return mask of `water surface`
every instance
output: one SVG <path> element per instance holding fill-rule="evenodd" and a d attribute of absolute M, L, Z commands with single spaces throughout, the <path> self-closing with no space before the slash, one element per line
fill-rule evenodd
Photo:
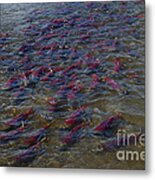
<path fill-rule="evenodd" d="M 145 81 L 144 72 L 144 1 L 131 1 L 129 2 L 91 2 L 24 4 L 1 4 L 1 8 L 0 71 L 0 133 L 2 139 L 2 134 L 16 130 L 17 134 L 13 138 L 0 143 L 0 165 L 5 166 L 55 167 L 74 168 L 89 168 L 144 169 L 144 161 L 127 161 L 121 162 L 116 159 L 116 150 L 98 150 L 99 145 L 109 140 L 111 136 L 94 135 L 93 128 L 105 119 L 113 115 L 121 115 L 124 123 L 123 127 L 130 132 L 137 132 L 137 129 L 144 129 L 144 85 Z M 79 110 L 81 107 L 85 107 L 77 118 L 82 126 L 75 136 L 76 143 L 68 143 L 64 142 L 64 137 L 74 129 L 64 122 L 71 114 Z M 31 108 L 33 112 L 27 117 L 28 123 L 22 123 L 23 130 L 17 128 L 9 129 L 4 122 L 11 118 L 23 113 Z M 26 143 L 26 139 L 29 139 L 35 131 L 47 125 L 51 125 L 39 137 L 33 144 Z M 17 82 L 12 83 L 9 87 L 5 84 L 11 77 L 17 77 Z M 25 151 L 29 154 L 20 162 L 17 156 Z M 112 85 L 108 79 L 112 80 L 116 87 Z M 136 147 L 140 151 L 142 147 Z M 129 149 L 136 149 L 133 146 Z M 116 63 L 119 62 L 118 69 Z"/>

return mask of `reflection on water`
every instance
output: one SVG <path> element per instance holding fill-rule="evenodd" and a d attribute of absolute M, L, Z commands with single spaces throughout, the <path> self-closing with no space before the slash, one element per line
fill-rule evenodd
<path fill-rule="evenodd" d="M 1 115 L 0 126 L 0 145 L 1 149 L 0 154 L 1 157 L 0 164 L 6 166 L 58 167 L 91 168 L 144 169 L 144 161 L 139 161 L 121 162 L 116 159 L 116 148 L 99 150 L 100 145 L 108 143 L 116 137 L 117 130 L 122 128 L 129 132 L 139 133 L 139 129 L 144 129 L 144 52 L 144 1 L 135 1 L 131 2 L 96 2 L 54 3 L 32 4 L 1 4 L 1 25 L 0 44 L 1 48 L 0 67 L 0 111 Z M 140 151 L 142 147 L 135 147 Z M 130 149 L 136 149 L 132 145 Z"/>

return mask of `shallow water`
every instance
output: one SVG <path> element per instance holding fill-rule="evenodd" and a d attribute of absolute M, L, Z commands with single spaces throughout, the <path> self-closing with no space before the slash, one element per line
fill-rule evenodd
<path fill-rule="evenodd" d="M 0 142 L 0 165 L 5 166 L 16 166 L 81 168 L 144 169 L 144 161 L 119 161 L 115 158 L 117 150 L 98 150 L 99 145 L 117 135 L 107 136 L 95 135 L 93 129 L 103 120 L 112 115 L 121 115 L 122 122 L 117 128 L 124 128 L 129 132 L 136 132 L 140 129 L 144 129 L 144 86 L 145 82 L 144 65 L 144 4 L 142 0 L 136 2 L 116 2 L 54 3 L 32 4 L 1 4 L 1 37 L 0 41 L 1 45 L 0 70 L 0 111 L 1 117 L 0 128 L 0 136 L 2 141 L 4 133 L 11 132 L 16 129 L 17 133 L 14 138 Z M 83 125 L 75 136 L 76 142 L 72 143 L 64 142 L 64 137 L 74 129 L 64 122 L 70 115 L 83 106 L 86 106 L 78 116 L 78 123 Z M 26 111 L 32 107 L 32 112 L 21 125 L 23 128 L 21 132 L 15 125 L 9 129 L 9 126 L 5 124 L 6 120 L 14 117 Z M 39 137 L 33 144 L 25 143 L 35 131 L 47 125 L 51 125 Z M 28 150 L 28 154 L 24 159 L 20 160 L 16 157 L 22 152 Z M 12 77 L 17 77 L 17 81 L 8 86 L 5 83 Z M 140 151 L 145 147 L 136 147 L 136 150 Z M 135 147 L 132 146 L 127 148 L 135 151 Z M 113 80 L 112 84 L 107 79 Z M 118 61 L 119 65 L 115 65 Z"/>

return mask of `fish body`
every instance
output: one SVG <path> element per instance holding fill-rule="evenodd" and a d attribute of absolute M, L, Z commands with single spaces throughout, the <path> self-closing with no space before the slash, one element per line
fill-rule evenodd
<path fill-rule="evenodd" d="M 113 90 L 120 90 L 120 87 L 118 83 L 112 79 L 111 79 L 107 77 L 106 77 L 101 80 L 105 81 Z"/>
<path fill-rule="evenodd" d="M 110 127 L 114 120 L 115 121 L 117 118 L 117 116 L 112 116 L 106 120 L 104 120 L 98 125 L 94 128 L 94 131 L 103 131 L 109 128 L 110 128 Z"/>
<path fill-rule="evenodd" d="M 27 88 L 26 90 L 25 87 L 20 87 L 17 91 L 12 94 L 12 96 L 14 100 L 13 104 L 14 103 L 16 105 L 18 105 L 22 102 L 29 97 L 30 97 L 30 92 Z"/>
<path fill-rule="evenodd" d="M 26 136 L 26 141 L 25 139 L 24 143 L 30 145 L 35 144 L 41 141 L 46 135 L 47 129 L 49 126 L 45 126 L 45 127 L 39 129 L 34 132 L 28 136 Z"/>
<path fill-rule="evenodd" d="M 15 165 L 17 165 L 21 166 L 21 164 L 27 164 L 33 161 L 36 157 L 37 156 L 42 154 L 46 151 L 44 149 L 40 149 L 38 144 L 36 144 L 32 146 L 27 148 L 27 149 L 20 150 L 17 154 L 12 157 L 12 161 L 13 160 Z"/>
<path fill-rule="evenodd" d="M 56 67 L 52 68 L 52 69 L 54 73 L 59 72 L 65 69 L 63 68 L 65 67 Z"/>
<path fill-rule="evenodd" d="M 66 22 L 67 20 L 63 18 L 60 18 L 52 20 L 52 23 L 58 24 Z"/>
<path fill-rule="evenodd" d="M 114 71 L 118 73 L 120 69 L 120 64 L 119 59 L 116 58 L 114 61 Z"/>
<path fill-rule="evenodd" d="M 14 140 L 20 137 L 20 132 L 21 134 L 24 130 L 24 128 L 22 127 L 17 128 L 19 129 L 9 131 L 7 132 L 1 132 L 0 135 L 0 142 L 2 143 L 3 142 L 7 142 L 11 140 Z"/>
<path fill-rule="evenodd" d="M 42 139 L 46 136 L 47 130 L 52 124 L 53 123 L 50 123 L 48 124 L 43 127 L 39 129 L 38 129 L 30 134 L 27 135 L 27 133 L 24 137 L 26 138 L 24 142 L 24 143 L 29 145 L 30 146 L 34 145 L 32 144 L 37 144 L 41 142 Z"/>
<path fill-rule="evenodd" d="M 53 71 L 48 72 L 45 76 L 44 75 L 41 79 L 41 81 L 48 81 L 53 74 Z"/>
<path fill-rule="evenodd" d="M 32 108 L 23 113 L 19 115 L 18 115 L 15 117 L 3 123 L 6 124 L 4 125 L 16 127 L 22 125 L 23 121 L 27 120 L 28 117 L 31 113 L 32 115 Z"/>
<path fill-rule="evenodd" d="M 48 99 L 48 103 L 53 106 L 54 106 L 58 103 L 56 101 L 53 97 L 49 97 Z"/>
<path fill-rule="evenodd" d="M 39 78 L 40 74 L 42 74 L 43 73 L 45 69 L 43 67 L 39 67 L 38 69 L 33 71 L 30 76 L 29 78 L 31 82 L 38 82 L 38 81 L 40 77 Z"/>
<path fill-rule="evenodd" d="M 101 63 L 99 59 L 96 59 L 96 60 L 90 63 L 88 63 L 88 67 L 91 69 L 96 69 L 100 64 Z"/>
<path fill-rule="evenodd" d="M 70 145 L 75 143 L 83 137 L 84 137 L 84 134 L 82 130 L 83 129 L 83 125 L 78 125 L 72 129 L 67 135 L 63 137 L 62 142 L 63 143 Z"/>
<path fill-rule="evenodd" d="M 40 51 L 49 50 L 55 50 L 57 46 L 57 43 L 56 42 L 52 42 L 52 43 L 42 47 L 40 50 Z"/>
<path fill-rule="evenodd" d="M 69 101 L 75 98 L 76 96 L 73 90 L 70 90 L 68 94 L 67 95 L 67 100 Z"/>
<path fill-rule="evenodd" d="M 15 77 L 11 77 L 8 81 L 6 81 L 2 87 L 3 90 L 10 90 L 21 86 L 19 85 L 22 85 L 22 81 L 20 80 L 20 76 L 13 76 Z"/>
<path fill-rule="evenodd" d="M 74 125 L 82 123 L 83 121 L 82 117 L 81 117 L 84 112 L 84 110 L 86 107 L 87 106 L 83 106 L 81 107 L 74 112 L 65 120 L 65 124 L 70 125 Z"/>
<path fill-rule="evenodd" d="M 136 146 L 138 142 L 138 138 L 139 138 L 141 134 L 140 133 L 136 133 L 138 134 L 135 134 L 135 136 L 133 136 L 126 138 L 128 137 L 123 137 L 123 136 L 119 138 L 116 137 L 112 138 L 111 138 L 104 143 L 98 146 L 103 150 L 107 150 L 110 151 L 120 149 L 118 148 L 128 147 L 129 145 L 132 146 L 132 145 Z"/>
<path fill-rule="evenodd" d="M 23 85 L 26 86 L 27 86 L 28 82 L 29 84 L 29 79 L 28 79 L 30 75 L 34 73 L 32 70 L 27 70 L 26 72 L 16 75 L 12 77 L 8 80 L 6 81 L 2 87 L 2 89 L 6 90 L 10 90 L 16 88 L 17 88 Z"/>
<path fill-rule="evenodd" d="M 96 87 L 99 82 L 99 76 L 98 78 L 97 74 L 92 74 L 91 77 L 92 80 L 89 86 L 89 88 L 90 90 Z"/>
<path fill-rule="evenodd" d="M 103 120 L 100 124 L 93 128 L 93 133 L 96 135 L 108 137 L 108 138 L 116 135 L 118 129 L 121 129 L 126 127 L 127 125 L 128 127 L 128 122 L 124 120 L 122 116 L 119 114 L 120 115 L 115 115 L 111 116 L 105 120 Z"/>
<path fill-rule="evenodd" d="M 65 71 L 64 69 L 64 74 L 69 72 L 70 71 L 75 68 L 77 69 L 81 68 L 82 62 L 80 59 L 79 61 L 78 61 L 74 63 L 68 67 L 67 67 Z"/>
<path fill-rule="evenodd" d="M 15 98 L 19 98 L 24 95 L 24 90 L 25 88 L 24 87 L 20 87 L 17 92 L 13 93 L 13 97 Z"/>

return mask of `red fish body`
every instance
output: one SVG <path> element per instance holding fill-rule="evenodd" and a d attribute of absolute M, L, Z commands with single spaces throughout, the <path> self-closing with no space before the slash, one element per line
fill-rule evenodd
<path fill-rule="evenodd" d="M 26 111 L 26 112 L 19 115 L 18 115 L 12 119 L 5 122 L 4 123 L 5 125 L 12 126 L 18 126 L 22 125 L 22 122 L 27 119 L 30 114 L 32 114 L 32 108 Z"/>
<path fill-rule="evenodd" d="M 83 125 L 78 125 L 72 129 L 64 138 L 63 136 L 62 143 L 64 143 L 69 145 L 73 144 L 82 138 L 84 135 L 82 131 Z"/>
<path fill-rule="evenodd" d="M 53 71 L 51 69 L 51 71 L 46 74 L 46 75 L 41 78 L 41 81 L 45 81 L 49 80 L 50 76 L 54 75 L 53 74 Z"/>
<path fill-rule="evenodd" d="M 76 62 L 71 65 L 65 69 L 64 74 L 67 73 L 73 69 L 75 68 L 79 69 L 77 68 L 81 68 L 82 62 L 81 60 L 80 60 Z"/>
<path fill-rule="evenodd" d="M 39 149 L 39 144 L 36 144 L 26 149 L 24 149 L 18 152 L 17 154 L 12 157 L 12 161 L 13 160 L 15 165 L 18 164 L 16 165 L 21 165 L 21 163 L 28 163 L 34 160 L 37 155 L 40 155 L 44 153 L 46 151 L 43 149 Z"/>
<path fill-rule="evenodd" d="M 66 19 L 62 18 L 58 18 L 60 19 L 56 19 L 52 20 L 53 23 L 57 23 L 57 24 L 66 22 Z"/>
<path fill-rule="evenodd" d="M 66 88 L 72 90 L 71 93 L 73 91 L 74 92 L 78 92 L 82 90 L 83 88 L 83 84 L 82 86 L 81 82 L 77 82 L 74 80 L 70 81 L 66 86 Z"/>
<path fill-rule="evenodd" d="M 56 100 L 52 97 L 49 97 L 48 99 L 48 103 L 53 106 L 57 104 Z"/>
<path fill-rule="evenodd" d="M 119 72 L 120 68 L 120 64 L 119 59 L 116 58 L 114 61 L 114 70 L 115 72 Z"/>
<path fill-rule="evenodd" d="M 47 40 L 55 36 L 56 35 L 53 31 L 52 33 L 49 33 L 43 36 L 36 39 L 36 42 L 39 42 L 43 40 Z"/>
<path fill-rule="evenodd" d="M 100 64 L 100 60 L 98 59 L 96 59 L 96 60 L 88 64 L 88 67 L 92 69 L 93 69 L 97 68 Z"/>
<path fill-rule="evenodd" d="M 109 117 L 109 119 L 102 121 L 99 125 L 94 128 L 94 131 L 97 132 L 101 132 L 106 130 L 110 128 L 112 123 L 117 120 L 118 116 L 113 116 Z"/>
<path fill-rule="evenodd" d="M 34 132 L 33 132 L 28 136 L 26 136 L 26 141 L 25 139 L 24 143 L 30 145 L 35 144 L 39 142 L 45 137 L 47 130 L 48 129 L 50 125 L 48 125 L 44 127 L 39 129 Z"/>
<path fill-rule="evenodd" d="M 88 35 L 82 35 L 80 38 L 80 40 L 86 40 L 91 37 Z"/>
<path fill-rule="evenodd" d="M 40 67 L 33 71 L 30 76 L 30 79 L 35 82 L 36 81 L 40 79 L 44 74 L 45 76 L 45 72 L 46 73 L 50 70 L 48 68 L 50 67 L 47 66 L 44 66 Z"/>
<path fill-rule="evenodd" d="M 20 133 L 24 131 L 24 128 L 22 127 L 17 128 L 19 129 L 9 131 L 7 132 L 1 132 L 0 135 L 0 142 L 5 142 L 16 139 L 20 137 Z"/>
<path fill-rule="evenodd" d="M 52 43 L 45 46 L 40 49 L 40 51 L 49 50 L 55 50 L 57 47 L 57 43 L 56 42 L 52 42 Z"/>
<path fill-rule="evenodd" d="M 65 69 L 63 68 L 65 67 L 56 67 L 52 68 L 52 69 L 54 73 L 59 72 Z"/>
<path fill-rule="evenodd" d="M 69 101 L 75 98 L 76 96 L 73 90 L 70 90 L 68 94 L 67 95 L 67 100 Z"/>
<path fill-rule="evenodd" d="M 74 125 L 78 123 L 81 123 L 83 121 L 81 115 L 84 111 L 84 110 L 86 107 L 87 106 L 83 106 L 77 110 L 70 115 L 65 121 L 66 124 L 69 125 Z"/>
<path fill-rule="evenodd" d="M 20 87 L 17 92 L 13 93 L 12 95 L 15 99 L 16 100 L 17 100 L 24 96 L 25 92 L 25 87 Z"/>
<path fill-rule="evenodd" d="M 51 86 L 57 84 L 57 83 L 61 83 L 62 81 L 62 79 L 58 78 L 56 79 L 55 79 L 49 82 L 49 86 L 50 84 Z"/>
<path fill-rule="evenodd" d="M 2 89 L 7 90 L 9 90 L 20 86 L 20 84 L 21 86 L 23 82 L 22 82 L 20 78 L 22 77 L 19 75 L 11 77 L 8 81 L 6 81 L 2 87 Z"/>
<path fill-rule="evenodd" d="M 89 88 L 90 90 L 96 87 L 99 82 L 99 78 L 96 74 L 92 74 L 91 76 L 92 80 L 89 86 Z"/>
<path fill-rule="evenodd" d="M 108 85 L 111 86 L 112 89 L 115 90 L 120 90 L 120 87 L 117 82 L 112 79 L 111 79 L 107 77 L 103 78 L 103 81 L 107 82 Z"/>

